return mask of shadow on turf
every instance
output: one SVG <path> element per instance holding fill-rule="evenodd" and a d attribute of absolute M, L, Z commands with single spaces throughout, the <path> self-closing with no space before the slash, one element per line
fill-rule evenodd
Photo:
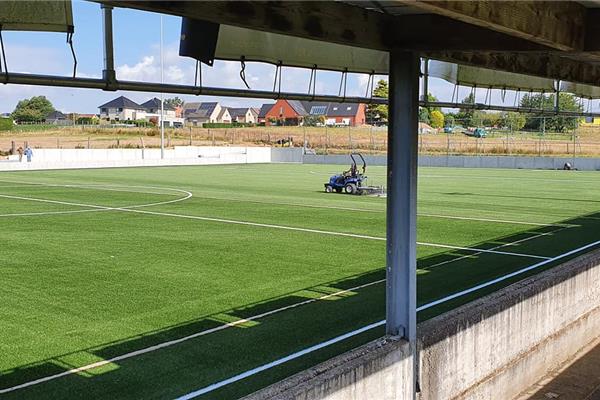
<path fill-rule="evenodd" d="M 95 375 L 93 370 L 88 373 L 75 374 L 11 393 L 16 399 L 25 394 L 56 393 L 56 399 L 74 391 L 85 390 L 89 399 L 94 397 L 93 387 L 101 388 L 109 381 L 127 385 L 130 376 L 146 375 L 147 371 L 140 366 L 150 364 L 162 368 L 177 368 L 177 357 L 194 356 L 192 363 L 201 364 L 213 354 L 226 354 L 231 346 L 237 346 L 239 359 L 224 368 L 206 364 L 202 377 L 206 378 L 207 368 L 211 370 L 206 385 L 247 370 L 249 365 L 258 366 L 266 360 L 264 355 L 273 353 L 276 358 L 304 348 L 308 345 L 297 338 L 303 334 L 293 331 L 298 329 L 293 323 L 322 319 L 324 324 L 331 323 L 334 327 L 307 327 L 305 334 L 317 343 L 379 319 L 384 316 L 383 284 L 377 288 L 381 296 L 376 298 L 363 298 L 359 295 L 340 296 L 331 300 L 315 302 L 305 306 L 294 308 L 294 313 L 283 312 L 248 325 L 229 328 L 158 351 L 116 362 L 116 368 Z M 301 302 L 313 297 L 317 297 L 383 279 L 385 274 L 384 268 L 320 285 L 232 310 L 227 310 L 137 336 L 68 354 L 10 370 L 0 372 L 0 390 L 43 377 L 61 373 L 75 367 L 60 361 L 69 356 L 87 353 L 101 359 L 106 359 L 221 326 L 225 322 L 246 318 Z M 486 253 L 475 255 L 471 252 L 460 250 L 452 250 L 419 259 L 419 269 L 424 272 L 419 277 L 419 305 L 441 298 L 440 288 L 450 289 L 445 295 L 470 287 L 482 282 L 535 263 L 541 260 Z M 473 245 L 478 248 L 489 249 L 539 234 L 544 234 L 536 239 L 509 246 L 503 250 L 548 256 L 554 256 L 586 244 L 597 234 L 600 221 L 588 217 L 600 217 L 600 213 L 582 216 L 561 222 L 578 226 L 569 228 L 556 226 L 536 228 Z M 491 288 L 457 299 L 419 314 L 419 320 L 427 319 L 498 288 Z M 342 309 L 351 323 L 347 328 L 343 326 L 344 317 L 335 323 Z M 269 338 L 290 336 L 289 342 L 284 341 L 282 349 L 277 339 L 270 342 Z M 196 389 L 204 384 L 201 378 L 196 378 L 189 390 Z M 438 264 L 452 260 L 463 256 L 459 263 Z M 243 389 L 247 393 L 265 384 Z M 274 373 L 273 380 L 287 376 Z M 104 392 L 99 388 L 97 397 L 102 397 Z M 310 292 L 310 297 L 301 293 Z M 349 349 L 341 346 L 341 351 Z M 299 365 L 300 370 L 307 365 Z M 252 353 L 243 353 L 250 349 Z M 293 369 L 285 373 L 294 373 Z"/>

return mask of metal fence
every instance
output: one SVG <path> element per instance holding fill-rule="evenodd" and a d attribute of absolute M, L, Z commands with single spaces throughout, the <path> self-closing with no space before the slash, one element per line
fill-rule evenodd
<path fill-rule="evenodd" d="M 258 127 L 212 128 L 187 127 L 165 130 L 165 147 L 193 145 L 230 146 L 235 145 L 258 146 L 306 147 L 309 152 L 320 154 L 333 154 L 359 151 L 368 154 L 384 154 L 387 150 L 387 128 L 383 127 Z M 495 131 L 487 132 L 487 137 L 479 138 L 460 133 L 449 134 L 430 130 L 419 133 L 419 152 L 424 154 L 473 155 L 523 155 L 552 156 L 563 155 L 600 156 L 600 127 L 578 128 L 572 133 L 552 133 Z M 155 148 L 160 146 L 160 131 L 155 128 L 100 127 L 87 125 L 67 127 L 42 127 L 0 132 L 0 150 L 4 155 L 13 152 L 19 147 L 30 146 L 34 148 Z"/>

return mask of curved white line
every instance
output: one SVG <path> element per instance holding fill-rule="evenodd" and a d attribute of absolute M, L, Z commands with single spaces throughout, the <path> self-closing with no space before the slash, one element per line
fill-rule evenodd
<path fill-rule="evenodd" d="M 119 207 L 112 207 L 69 202 L 20 196 L 16 196 L 0 194 L 0 197 L 58 204 L 68 205 L 72 205 L 80 207 L 90 207 L 94 209 L 90 210 L 77 210 L 31 213 L 17 213 L 0 215 L 0 217 L 23 216 L 46 215 L 67 214 L 98 211 L 117 210 L 127 210 L 175 203 L 187 200 L 194 196 L 191 192 L 181 189 L 166 187 L 142 186 L 127 186 L 131 188 L 152 189 L 156 189 L 176 192 L 185 194 L 185 196 L 166 201 L 142 204 Z M 115 189 L 114 188 L 122 185 L 74 185 L 67 185 L 23 182 L 26 184 L 53 187 L 80 188 L 86 188 L 94 190 L 122 191 L 127 192 L 144 194 L 173 195 L 168 193 L 149 192 Z"/>

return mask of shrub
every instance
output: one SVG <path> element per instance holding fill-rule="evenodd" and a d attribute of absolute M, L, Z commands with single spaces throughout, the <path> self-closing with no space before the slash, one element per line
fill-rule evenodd
<path fill-rule="evenodd" d="M 12 130 L 14 126 L 13 119 L 11 118 L 0 118 L 0 131 L 5 131 Z"/>
<path fill-rule="evenodd" d="M 205 123 L 203 124 L 203 128 L 229 128 L 248 127 L 253 127 L 256 125 L 252 123 L 242 123 L 234 122 L 232 123 Z"/>

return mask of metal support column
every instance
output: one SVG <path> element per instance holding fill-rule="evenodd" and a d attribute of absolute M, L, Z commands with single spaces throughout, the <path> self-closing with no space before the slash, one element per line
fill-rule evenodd
<path fill-rule="evenodd" d="M 114 57 L 113 34 L 113 30 L 112 13 L 113 7 L 103 4 L 101 6 L 103 14 L 103 27 L 104 49 L 104 60 L 103 79 L 106 83 L 105 90 L 110 90 L 114 91 L 117 90 L 116 75 L 114 68 Z"/>
<path fill-rule="evenodd" d="M 410 342 L 413 354 L 414 365 L 416 366 L 416 234 L 418 131 L 419 83 L 419 58 L 416 53 L 394 50 L 390 54 L 389 93 L 389 108 L 387 178 L 388 191 L 387 204 L 387 253 L 386 263 L 387 267 L 386 334 L 400 336 Z M 415 367 L 413 375 L 413 394 L 415 393 L 417 372 Z"/>

